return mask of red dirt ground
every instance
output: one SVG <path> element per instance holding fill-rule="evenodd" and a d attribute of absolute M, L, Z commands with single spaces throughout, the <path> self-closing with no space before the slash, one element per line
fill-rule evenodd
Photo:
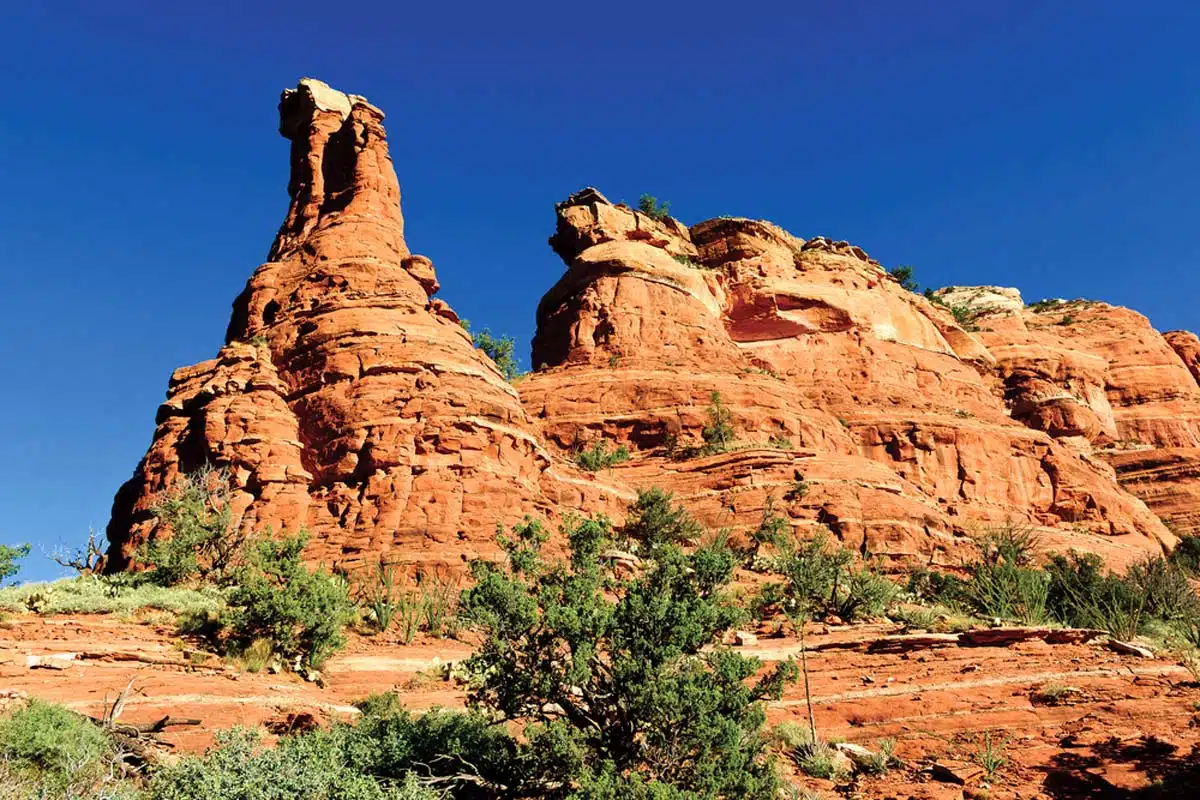
<path fill-rule="evenodd" d="M 947 646 L 900 653 L 870 653 L 851 647 L 898 631 L 891 625 L 816 626 L 809 635 L 811 683 L 817 728 L 824 738 L 859 743 L 873 749 L 881 738 L 893 738 L 904 765 L 882 776 L 835 784 L 791 773 L 796 784 L 823 797 L 896 798 L 1200 798 L 1200 687 L 1185 668 L 1168 659 L 1145 659 L 1115 654 L 1100 644 L 1049 644 L 1041 639 L 994 647 Z M 406 647 L 388 638 L 352 635 L 348 648 L 327 664 L 321 687 L 290 674 L 247 674 L 210 655 L 191 656 L 197 649 L 177 636 L 172 625 L 129 622 L 107 615 L 42 617 L 19 614 L 0 624 L 0 707 L 15 692 L 41 697 L 94 716 L 132 680 L 134 689 L 121 719 L 144 723 L 167 715 L 201 719 L 201 726 L 169 729 L 166 739 L 183 751 L 204 748 L 215 730 L 237 725 L 286 727 L 290 715 L 309 713 L 319 719 L 348 718 L 357 713 L 351 702 L 373 692 L 398 691 L 409 708 L 456 707 L 465 702 L 464 688 L 441 677 L 440 666 L 469 655 L 471 645 L 453 640 L 422 639 Z M 803 689 L 797 685 L 767 711 L 771 724 L 787 720 L 807 724 Z M 792 638 L 763 638 L 742 650 L 770 662 L 799 653 L 798 643 Z M 986 735 L 1001 747 L 1005 762 L 990 782 L 974 762 Z M 65 669 L 29 668 L 28 656 L 80 653 Z M 1050 683 L 1071 688 L 1060 705 L 1037 703 L 1036 690 Z M 966 779 L 957 785 L 934 762 Z"/>

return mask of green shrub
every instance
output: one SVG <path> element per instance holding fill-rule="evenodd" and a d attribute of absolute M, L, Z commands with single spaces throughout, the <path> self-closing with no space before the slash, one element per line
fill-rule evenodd
<path fill-rule="evenodd" d="M 933 610 L 922 607 L 901 607 L 892 611 L 890 618 L 894 621 L 901 623 L 907 628 L 932 631 L 936 625 L 938 620 L 936 614 Z"/>
<path fill-rule="evenodd" d="M 798 502 L 808 495 L 810 488 L 804 477 L 799 470 L 793 470 L 793 479 L 788 489 L 784 494 L 784 499 L 790 502 Z"/>
<path fill-rule="evenodd" d="M 820 534 L 805 542 L 789 542 L 775 564 L 775 571 L 785 579 L 783 590 L 787 610 L 819 615 L 829 612 L 835 601 L 835 589 L 842 574 L 847 570 L 853 559 L 853 554 L 839 545 L 831 544 L 827 535 Z"/>
<path fill-rule="evenodd" d="M 369 617 L 380 632 L 385 632 L 394 620 L 399 624 L 399 640 L 406 645 L 411 643 L 421 629 L 434 636 L 455 635 L 458 631 L 455 611 L 458 583 L 457 579 L 443 576 L 439 573 L 417 573 L 415 584 L 401 585 L 396 579 L 392 567 L 381 567 L 375 575 L 360 583 L 359 598 L 368 611 Z"/>
<path fill-rule="evenodd" d="M 610 451 L 608 441 L 601 439 L 594 441 L 590 447 L 578 450 L 575 455 L 575 462 L 583 469 L 594 472 L 628 461 L 630 457 L 629 449 L 623 444 Z"/>
<path fill-rule="evenodd" d="M 752 611 L 761 617 L 780 611 L 791 616 L 803 617 L 835 615 L 846 621 L 884 613 L 894 604 L 899 594 L 899 586 L 866 566 L 854 566 L 855 554 L 838 544 L 832 543 L 825 534 L 819 534 L 812 539 L 803 542 L 781 534 L 775 544 L 779 554 L 769 561 L 769 570 L 783 578 L 783 582 L 765 584 L 752 603 Z"/>
<path fill-rule="evenodd" d="M 710 269 L 710 267 L 702 263 L 697 262 L 684 255 L 673 254 L 672 257 L 676 262 L 686 267 L 697 269 Z"/>
<path fill-rule="evenodd" d="M 234 664 L 249 673 L 258 673 L 270 667 L 276 660 L 275 646 L 271 640 L 264 638 L 258 638 L 245 645 L 232 648 L 228 654 Z"/>
<path fill-rule="evenodd" d="M 954 574 L 933 570 L 926 566 L 916 566 L 909 570 L 906 589 L 917 601 L 929 603 L 956 603 L 966 598 L 965 582 Z"/>
<path fill-rule="evenodd" d="M 289 664 L 319 668 L 327 657 L 342 647 L 345 641 L 342 629 L 350 619 L 352 607 L 345 582 L 320 569 L 309 570 L 301 557 L 309 536 L 303 531 L 297 536 L 260 542 L 249 558 L 249 562 L 229 596 L 230 607 L 224 621 L 230 632 L 231 642 L 236 646 L 245 646 L 257 639 L 267 639 Z"/>
<path fill-rule="evenodd" d="M 434 637 L 455 636 L 458 630 L 457 613 L 457 600 L 460 582 L 456 576 L 444 575 L 440 573 L 423 573 L 419 578 L 418 583 L 421 593 L 421 612 L 424 630 Z"/>
<path fill-rule="evenodd" d="M 619 581 L 610 561 L 601 557 L 614 537 L 608 521 L 601 517 L 574 520 L 563 530 L 571 551 L 568 563 L 547 563 L 540 554 L 545 532 L 529 520 L 500 541 L 508 555 L 508 566 L 476 561 L 471 567 L 476 584 L 461 595 L 462 615 L 482 634 L 483 643 L 467 663 L 478 679 L 470 702 L 532 732 L 523 761 L 535 763 L 542 782 L 569 782 L 578 773 L 578 797 L 618 797 L 775 798 L 779 780 L 765 753 L 763 700 L 780 696 L 784 683 L 795 677 L 795 665 L 783 664 L 753 684 L 746 681 L 759 671 L 761 663 L 717 644 L 742 616 L 727 590 L 735 564 L 734 555 L 718 542 L 686 553 L 677 543 L 697 527 L 681 510 L 662 506 L 663 493 L 643 493 L 628 516 L 645 546 L 640 573 Z"/>
<path fill-rule="evenodd" d="M 487 328 L 479 332 L 471 332 L 470 321 L 463 319 L 458 322 L 462 328 L 469 333 L 473 344 L 476 348 L 482 350 L 494 363 L 507 381 L 513 382 L 522 376 L 515 354 L 515 341 L 509 336 L 503 335 L 499 337 L 493 336 Z"/>
<path fill-rule="evenodd" d="M 1131 565 L 1126 572 L 1125 581 L 1133 592 L 1141 596 L 1145 602 L 1145 612 L 1168 623 L 1190 620 L 1200 617 L 1200 599 L 1192 588 L 1184 571 L 1160 556 L 1150 556 Z"/>
<path fill-rule="evenodd" d="M 790 530 L 790 526 L 786 518 L 776 513 L 774 497 L 771 495 L 767 495 L 764 502 L 762 517 L 759 524 L 749 535 L 751 557 L 756 555 L 764 544 L 778 547 L 785 544 L 787 535 Z"/>
<path fill-rule="evenodd" d="M 973 332 L 978 331 L 978 326 L 974 323 L 978 316 L 978 312 L 967 305 L 954 305 L 947 307 L 958 324 L 965 330 L 969 332 Z"/>
<path fill-rule="evenodd" d="M 769 741 L 774 746 L 789 750 L 794 750 L 812 741 L 810 729 L 806 726 L 790 721 L 784 721 L 773 726 L 768 736 Z"/>
<path fill-rule="evenodd" d="M 18 573 L 20 568 L 16 562 L 29 555 L 31 549 L 29 544 L 13 546 L 0 545 L 0 584 Z"/>
<path fill-rule="evenodd" d="M 846 759 L 839 757 L 835 749 L 825 741 L 815 740 L 806 743 L 797 748 L 792 755 L 794 761 L 801 771 L 814 778 L 836 781 L 844 780 L 849 774 Z"/>
<path fill-rule="evenodd" d="M 1104 572 L 1102 559 L 1097 555 L 1072 552 L 1067 555 L 1054 554 L 1047 562 L 1046 569 L 1050 577 L 1048 607 L 1055 619 L 1067 625 L 1103 629 L 1122 639 L 1130 639 L 1138 634 L 1145 608 L 1145 599 L 1117 576 Z"/>
<path fill-rule="evenodd" d="M 1040 543 L 1036 530 L 1030 527 L 1012 523 L 987 530 L 979 543 L 983 559 L 988 564 L 1006 563 L 1018 566 L 1025 566 L 1033 563 Z"/>
<path fill-rule="evenodd" d="M 1200 535 L 1185 535 L 1180 537 L 1179 541 L 1170 556 L 1170 562 L 1193 577 L 1200 577 Z"/>
<path fill-rule="evenodd" d="M 895 756 L 895 739 L 885 738 L 878 741 L 876 750 L 861 766 L 863 771 L 871 775 L 881 775 L 902 764 L 901 760 Z"/>
<path fill-rule="evenodd" d="M 415 771 L 450 789 L 453 796 L 470 797 L 534 797 L 546 788 L 545 774 L 568 776 L 576 775 L 581 765 L 568 754 L 566 762 L 552 763 L 557 756 L 551 742 L 542 739 L 540 731 L 530 730 L 531 737 L 522 742 L 490 717 L 478 711 L 457 712 L 436 709 L 416 717 L 386 699 L 384 694 L 364 703 L 364 716 L 355 726 L 338 726 L 333 733 L 342 740 L 348 763 L 356 772 L 389 781 L 404 781 Z"/>
<path fill-rule="evenodd" d="M 706 411 L 708 422 L 702 430 L 702 438 L 705 444 L 701 451 L 705 454 L 724 452 L 734 443 L 735 434 L 732 424 L 732 413 L 723 405 L 721 396 L 719 392 L 713 391 L 710 397 L 710 404 Z"/>
<path fill-rule="evenodd" d="M 639 199 L 638 210 L 655 220 L 660 221 L 664 221 L 670 218 L 670 203 L 666 201 L 660 203 L 654 195 L 642 194 Z"/>
<path fill-rule="evenodd" d="M 639 490 L 636 500 L 629 508 L 626 520 L 621 532 L 623 545 L 633 549 L 650 551 L 664 545 L 685 545 L 697 542 L 703 534 L 703 528 L 680 506 L 676 506 L 670 493 L 654 487 L 646 490 Z"/>
<path fill-rule="evenodd" d="M 919 283 L 913 279 L 913 268 L 910 266 L 899 266 L 888 271 L 889 276 L 890 276 L 899 283 L 900 287 L 910 292 L 916 293 L 919 289 Z"/>
<path fill-rule="evenodd" d="M 935 289 L 928 287 L 923 290 L 923 296 L 932 303 L 948 309 L 948 304 L 939 295 L 935 294 Z"/>
<path fill-rule="evenodd" d="M 1035 568 L 1018 566 L 1008 561 L 990 562 L 985 561 L 974 565 L 971 581 L 966 586 L 967 598 L 976 611 L 984 616 L 1006 620 L 1015 620 L 1025 624 L 1044 624 L 1048 618 L 1047 604 L 1050 581 L 1047 573 Z"/>
<path fill-rule="evenodd" d="M 396 577 L 395 566 L 386 564 L 380 559 L 375 566 L 374 570 L 359 580 L 357 585 L 359 602 L 369 613 L 371 621 L 379 632 L 386 632 L 395 616 L 399 612 L 404 601 Z"/>
<path fill-rule="evenodd" d="M 897 599 L 900 589 L 895 583 L 883 576 L 867 568 L 847 570 L 839 582 L 831 610 L 844 621 L 853 621 L 862 618 L 884 614 L 890 609 Z"/>
<path fill-rule="evenodd" d="M 511 336 L 494 337 L 487 328 L 479 332 L 472 334 L 472 340 L 475 347 L 483 351 L 495 364 L 506 380 L 512 382 L 522 374 L 515 356 L 515 343 Z"/>
<path fill-rule="evenodd" d="M 244 532 L 233 528 L 228 475 L 225 471 L 206 466 L 182 477 L 180 481 L 163 495 L 152 508 L 152 512 L 169 533 L 165 536 L 161 530 L 138 550 L 138 558 L 151 567 L 153 580 L 163 586 L 174 586 L 197 579 L 203 582 L 221 582 L 227 580 L 240 563 L 244 553 L 246 538 Z"/>
<path fill-rule="evenodd" d="M 0 760 L 11 762 L 18 772 L 30 777 L 51 793 L 81 793 L 90 789 L 103 777 L 106 766 L 113 758 L 113 750 L 105 733 L 90 720 L 62 707 L 32 698 L 0 721 Z"/>
<path fill-rule="evenodd" d="M 1014 524 L 1008 524 L 988 531 L 980 541 L 981 561 L 970 566 L 971 578 L 963 587 L 964 601 L 983 616 L 1021 622 L 1025 624 L 1042 624 L 1049 618 L 1048 603 L 1051 580 L 1047 573 L 1031 565 L 1038 546 L 1038 539 L 1034 529 Z"/>
<path fill-rule="evenodd" d="M 771 447 L 784 450 L 791 450 L 793 446 L 791 439 L 783 434 L 779 434 L 769 438 L 768 445 Z"/>
<path fill-rule="evenodd" d="M 397 780 L 381 778 L 357 768 L 349 726 L 339 726 L 332 731 L 315 731 L 296 736 L 284 737 L 275 748 L 261 747 L 258 733 L 239 729 L 217 733 L 215 745 L 202 756 L 188 756 L 176 764 L 163 767 L 153 777 L 148 794 L 151 800 L 289 800 L 299 797 L 308 800 L 437 800 L 443 795 L 422 785 L 414 772 L 407 772 Z"/>
<path fill-rule="evenodd" d="M 990 730 L 984 732 L 980 738 L 974 756 L 975 762 L 984 769 L 986 777 L 989 781 L 993 781 L 1008 762 L 1005 752 L 1012 737 L 998 738 Z"/>

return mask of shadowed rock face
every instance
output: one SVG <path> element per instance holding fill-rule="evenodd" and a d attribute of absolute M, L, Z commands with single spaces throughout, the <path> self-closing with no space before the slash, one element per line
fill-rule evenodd
<path fill-rule="evenodd" d="M 818 237 L 805 241 L 766 221 L 722 217 L 689 227 L 613 203 L 590 187 L 559 203 L 552 245 L 567 269 L 538 305 L 532 373 L 514 389 L 471 341 L 437 291 L 434 265 L 405 245 L 398 186 L 378 108 L 307 78 L 280 99 L 280 131 L 291 143 L 290 207 L 269 254 L 235 302 L 225 345 L 212 361 L 175 371 L 148 453 L 114 501 L 109 569 L 130 568 L 138 544 L 161 533 L 149 509 L 180 475 L 207 463 L 227 468 L 235 489 L 235 510 L 246 526 L 312 530 L 311 558 L 354 566 L 382 557 L 394 562 L 446 564 L 492 549 L 495 526 L 529 515 L 555 518 L 574 510 L 618 514 L 638 487 L 669 488 L 706 523 L 738 532 L 754 528 L 769 502 L 803 535 L 825 526 L 863 553 L 956 560 L 981 529 L 1011 520 L 1040 527 L 1047 547 L 1092 549 L 1118 564 L 1176 541 L 1159 516 L 1180 530 L 1200 529 L 1200 341 L 1183 331 L 1161 336 L 1134 312 L 1095 303 L 1054 310 L 1024 308 L 1015 289 L 958 286 L 941 294 L 977 314 L 969 331 L 944 307 L 904 290 L 859 247 Z M 699 444 L 714 392 L 730 414 L 738 446 L 726 452 L 679 459 L 667 452 Z M 632 460 L 596 474 L 573 466 L 573 450 L 599 437 L 629 446 Z"/>
<path fill-rule="evenodd" d="M 312 558 L 351 562 L 399 550 L 407 560 L 456 561 L 478 543 L 488 548 L 496 521 L 548 510 L 539 483 L 550 462 L 512 388 L 470 340 L 447 305 L 429 298 L 439 287 L 430 260 L 411 254 L 404 240 L 399 190 L 379 110 L 359 97 L 338 92 L 317 81 L 305 80 L 280 99 L 281 133 L 291 141 L 290 207 L 265 263 L 258 268 L 235 303 L 225 346 L 214 360 L 179 370 L 173 375 L 149 453 L 117 496 L 109 529 L 112 570 L 127 567 L 137 545 L 156 532 L 148 509 L 177 476 L 206 462 L 228 468 L 234 481 L 237 510 L 251 526 L 293 530 L 306 525 L 313 533 Z"/>

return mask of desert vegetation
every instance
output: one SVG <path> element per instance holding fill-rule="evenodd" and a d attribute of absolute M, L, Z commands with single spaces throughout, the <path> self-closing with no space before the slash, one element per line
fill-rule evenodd
<path fill-rule="evenodd" d="M 353 575 L 340 576 L 304 563 L 305 533 L 283 536 L 239 532 L 229 512 L 224 475 L 208 469 L 187 477 L 154 508 L 169 533 L 140 549 L 141 573 L 108 577 L 85 575 L 64 582 L 0 589 L 0 607 L 16 610 L 129 612 L 145 606 L 175 613 L 182 628 L 253 671 L 270 665 L 305 673 L 316 670 L 343 645 L 349 627 L 411 643 L 418 633 L 469 636 L 474 654 L 457 667 L 467 688 L 468 708 L 411 714 L 393 694 L 366 698 L 359 719 L 286 736 L 270 747 L 253 730 L 224 730 L 205 753 L 157 762 L 136 759 L 104 723 L 34 699 L 14 706 L 0 722 L 0 775 L 19 797 L 121 798 L 187 800 L 218 794 L 250 800 L 291 797 L 432 799 L 437 798 L 776 798 L 786 785 L 780 764 L 814 778 L 842 783 L 901 767 L 892 739 L 881 739 L 868 748 L 824 738 L 813 714 L 804 635 L 808 623 L 899 622 L 905 629 L 948 630 L 1009 623 L 1099 628 L 1122 640 L 1146 636 L 1198 661 L 1200 601 L 1187 579 L 1200 571 L 1200 545 L 1186 536 L 1170 558 L 1145 558 L 1120 575 L 1106 571 L 1096 555 L 1044 553 L 1033 530 L 1010 524 L 980 533 L 977 557 L 955 570 L 914 567 L 902 584 L 870 556 L 847 548 L 829 532 L 797 537 L 780 504 L 768 496 L 759 524 L 741 538 L 706 530 L 662 489 L 640 490 L 619 527 L 601 515 L 567 518 L 554 538 L 567 546 L 564 556 L 549 556 L 550 530 L 532 518 L 497 534 L 502 559 L 471 561 L 469 583 L 443 574 L 409 574 L 382 561 Z M 771 668 L 727 645 L 734 629 L 755 620 L 790 626 L 800 639 L 799 661 L 783 660 Z M 765 704 L 799 682 L 807 702 L 807 724 L 765 725 Z M 1008 766 L 1007 739 L 986 731 L 972 744 L 970 758 L 995 782 Z M 1046 705 L 1069 703 L 1078 689 L 1048 681 L 1030 691 L 1030 702 Z M 752 596 L 734 591 L 739 568 L 758 575 Z M 731 425 L 714 396 L 707 430 Z M 804 497 L 808 487 L 799 472 L 785 502 Z M 602 439 L 592 447 L 606 459 L 612 453 Z M 222 535 L 236 547 L 215 546 Z M 705 443 L 728 441 L 710 433 Z"/>
<path fill-rule="evenodd" d="M 513 382 L 523 375 L 515 355 L 515 340 L 508 335 L 494 336 L 488 328 L 472 333 L 469 320 L 460 320 L 461 327 L 469 333 L 474 346 L 485 353 L 493 362 L 507 381 Z"/>
<path fill-rule="evenodd" d="M 658 221 L 664 221 L 670 218 L 670 203 L 667 201 L 660 201 L 655 196 L 648 194 L 642 194 L 639 199 L 638 206 L 639 211 Z"/>
<path fill-rule="evenodd" d="M 589 446 L 578 448 L 575 453 L 575 463 L 582 469 L 593 472 L 609 468 L 618 464 L 626 462 L 630 459 L 630 454 L 626 445 L 622 444 L 612 448 L 607 440 L 597 438 Z"/>

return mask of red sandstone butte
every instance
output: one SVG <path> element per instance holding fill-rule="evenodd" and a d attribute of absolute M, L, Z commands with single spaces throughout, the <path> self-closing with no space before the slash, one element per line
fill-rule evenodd
<path fill-rule="evenodd" d="M 724 217 L 689 226 L 612 202 L 590 187 L 558 203 L 551 245 L 567 269 L 538 305 L 531 373 L 514 389 L 472 342 L 438 291 L 433 262 L 408 250 L 381 110 L 308 78 L 280 100 L 281 133 L 291 141 L 291 205 L 268 257 L 236 300 L 224 347 L 215 358 L 173 374 L 149 452 L 117 495 L 109 528 L 111 570 L 133 567 L 138 544 L 162 533 L 150 509 L 179 476 L 206 463 L 228 468 L 241 523 L 260 529 L 312 531 L 311 558 L 354 566 L 377 558 L 406 563 L 452 563 L 490 549 L 496 524 L 575 511 L 618 513 L 639 487 L 668 488 L 706 523 L 740 532 L 756 526 L 769 502 L 802 536 L 825 526 L 862 553 L 955 562 L 987 527 L 1012 522 L 1038 527 L 1047 548 L 1098 551 L 1116 565 L 1174 544 L 1177 534 L 1200 529 L 1200 341 L 1186 331 L 1160 335 L 1136 312 L 1097 303 L 1024 305 L 1016 289 L 956 286 L 940 291 L 941 304 L 905 290 L 858 246 L 817 237 L 805 241 L 766 221 Z M 699 440 L 715 392 L 731 414 L 737 443 L 725 452 L 680 459 Z M 595 473 L 580 472 L 572 463 L 576 449 L 600 438 L 629 447 L 630 461 Z"/>

